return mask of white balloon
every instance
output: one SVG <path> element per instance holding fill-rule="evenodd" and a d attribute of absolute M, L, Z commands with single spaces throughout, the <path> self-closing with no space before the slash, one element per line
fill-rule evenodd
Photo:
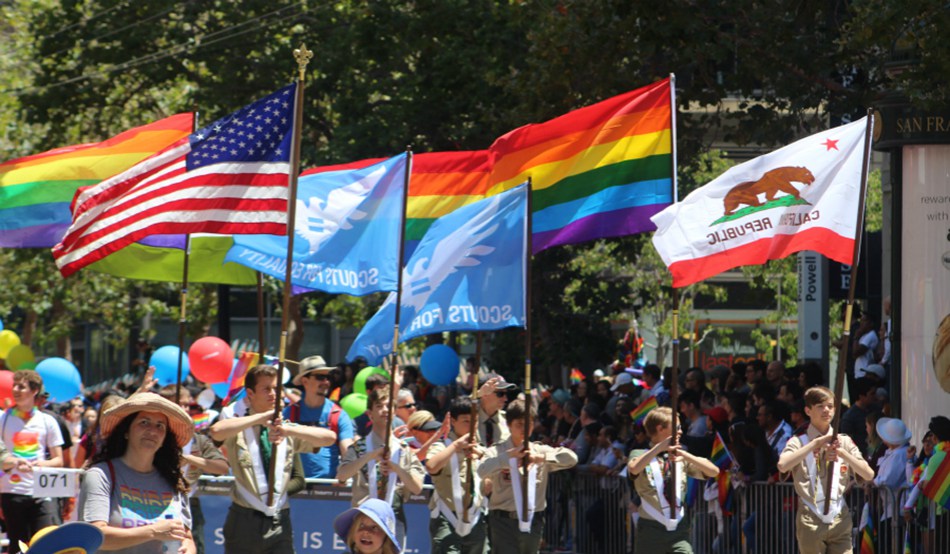
<path fill-rule="evenodd" d="M 210 388 L 206 388 L 198 395 L 196 401 L 203 409 L 207 410 L 211 408 L 215 401 L 216 397 L 214 391 Z"/>

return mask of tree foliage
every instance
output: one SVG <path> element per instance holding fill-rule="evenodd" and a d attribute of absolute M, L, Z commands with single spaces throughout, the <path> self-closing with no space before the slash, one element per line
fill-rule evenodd
<path fill-rule="evenodd" d="M 289 52 L 303 42 L 316 53 L 308 69 L 303 150 L 304 166 L 391 155 L 411 144 L 417 152 L 485 148 L 498 136 L 520 125 L 543 120 L 677 73 L 680 196 L 722 171 L 724 161 L 708 151 L 713 141 L 772 147 L 827 126 L 829 118 L 856 115 L 896 87 L 920 102 L 945 102 L 949 85 L 930 76 L 947 74 L 946 9 L 924 0 L 910 1 L 760 3 L 751 0 L 645 3 L 626 0 L 507 2 L 487 0 L 340 0 L 333 2 L 274 0 L 194 0 L 172 3 L 155 0 L 14 0 L 2 4 L 0 63 L 0 143 L 10 158 L 76 142 L 101 140 L 125 129 L 181 111 L 198 109 L 204 122 L 220 117 L 294 78 L 296 68 Z M 669 337 L 667 276 L 645 236 L 544 251 L 535 261 L 535 303 L 538 362 L 547 367 L 609 358 L 615 346 L 609 332 L 609 320 L 629 314 L 635 301 L 655 313 L 659 333 Z M 165 286 L 120 282 L 96 275 L 59 280 L 45 252 L 0 252 L 9 288 L 0 298 L 0 312 L 36 313 L 37 337 L 66 337 L 71 321 L 101 321 L 119 341 L 139 316 L 173 314 L 176 295 Z M 340 323 L 359 324 L 370 315 L 380 299 L 319 296 L 307 296 L 298 306 L 305 317 L 336 317 Z M 212 294 L 196 293 L 197 328 L 213 315 Z M 888 72 L 890 58 L 900 57 L 905 72 Z M 699 289 L 684 294 L 684 311 Z M 60 319 L 56 302 L 73 316 Z"/>

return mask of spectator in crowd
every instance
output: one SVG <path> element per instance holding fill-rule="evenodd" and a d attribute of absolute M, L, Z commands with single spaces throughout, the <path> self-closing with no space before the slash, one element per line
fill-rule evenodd
<path fill-rule="evenodd" d="M 790 407 L 791 406 L 802 399 L 802 395 L 803 391 L 797 381 L 785 381 L 778 389 L 776 399 L 784 403 Z"/>
<path fill-rule="evenodd" d="M 82 420 L 82 436 L 97 424 L 98 412 L 94 407 L 90 406 L 85 408 L 84 409 Z"/>
<path fill-rule="evenodd" d="M 404 388 L 400 388 L 396 395 L 395 410 L 396 420 L 394 420 L 397 426 L 403 425 L 408 421 L 410 417 L 418 408 L 417 402 L 413 395 L 412 391 L 408 390 Z"/>
<path fill-rule="evenodd" d="M 393 506 L 397 522 L 396 527 L 397 544 L 400 548 L 404 545 L 406 530 L 406 520 L 403 505 L 411 494 L 419 494 L 422 490 L 425 471 L 419 459 L 413 455 L 390 432 L 387 446 L 385 429 L 389 415 L 390 387 L 376 387 L 368 396 L 367 411 L 372 422 L 370 434 L 357 440 L 342 459 L 338 468 L 337 479 L 341 484 L 352 478 L 352 490 L 351 505 L 356 507 L 368 498 L 379 498 Z"/>
<path fill-rule="evenodd" d="M 5 471 L 0 482 L 0 503 L 4 515 L 7 534 L 10 541 L 10 554 L 19 553 L 19 541 L 27 542 L 38 530 L 54 524 L 58 516 L 53 503 L 47 498 L 33 497 L 34 467 L 63 467 L 63 438 L 61 428 L 53 417 L 39 409 L 40 399 L 43 392 L 43 380 L 35 370 L 20 370 L 13 373 L 12 392 L 14 407 L 0 414 L 0 435 L 7 451 L 13 455 L 4 462 Z"/>
<path fill-rule="evenodd" d="M 195 546 L 191 532 L 191 516 L 187 499 L 188 485 L 180 465 L 182 449 L 192 438 L 194 427 L 191 417 L 179 406 L 153 393 L 142 391 L 103 413 L 100 428 L 105 444 L 92 460 L 93 464 L 84 477 L 79 502 L 79 518 L 100 528 L 104 535 L 103 550 L 131 554 L 135 553 L 161 551 L 163 544 L 171 543 L 178 552 L 195 554 Z"/>
<path fill-rule="evenodd" d="M 82 415 L 84 411 L 84 404 L 81 398 L 75 398 L 63 404 L 59 414 L 65 422 L 69 434 L 71 445 L 69 455 L 69 460 L 74 460 L 82 432 Z M 72 463 L 69 467 L 75 467 Z"/>
<path fill-rule="evenodd" d="M 785 420 L 787 409 L 784 404 L 772 402 L 761 405 L 758 409 L 757 420 L 758 426 L 765 432 L 767 444 L 771 447 L 775 455 L 776 460 L 783 450 L 787 442 L 793 433 L 793 429 Z"/>
<path fill-rule="evenodd" d="M 721 365 L 714 365 L 709 371 L 709 383 L 712 391 L 717 394 L 725 391 L 728 383 L 731 372 L 730 368 L 720 364 Z"/>
<path fill-rule="evenodd" d="M 396 535 L 395 523 L 396 519 L 392 507 L 381 500 L 375 499 L 369 499 L 361 505 L 350 509 L 336 517 L 333 524 L 335 533 L 343 540 L 350 554 L 400 554 L 402 549 Z"/>
<path fill-rule="evenodd" d="M 329 375 L 334 367 L 328 366 L 321 356 L 310 356 L 300 361 L 300 370 L 293 380 L 294 385 L 303 387 L 304 395 L 300 402 L 286 407 L 283 412 L 283 417 L 289 422 L 297 424 L 327 429 L 335 434 L 337 440 L 329 447 L 313 449 L 300 455 L 305 475 L 309 478 L 323 478 L 327 479 L 335 477 L 340 457 L 345 454 L 354 441 L 354 424 L 349 415 L 335 402 L 327 398 L 330 386 Z"/>
<path fill-rule="evenodd" d="M 579 463 L 586 463 L 590 457 L 597 438 L 601 425 L 599 422 L 600 410 L 595 404 L 586 404 L 581 407 L 580 414 L 578 421 L 581 431 L 572 442 L 570 447 L 576 455 Z"/>
<path fill-rule="evenodd" d="M 565 418 L 565 405 L 570 399 L 570 395 L 565 389 L 556 389 L 551 395 L 548 403 L 549 411 L 545 426 L 548 430 L 550 434 L 549 438 L 551 443 L 558 443 L 566 439 L 567 434 L 570 430 L 570 425 Z M 481 436 L 479 440 L 484 440 Z"/>
<path fill-rule="evenodd" d="M 95 419 L 95 423 L 85 434 L 80 440 L 77 450 L 77 454 L 74 460 L 74 466 L 78 468 L 83 468 L 89 460 L 95 456 L 98 451 L 102 449 L 103 440 L 100 434 L 100 429 L 101 415 L 109 409 L 124 400 L 123 396 L 119 392 L 113 391 L 101 401 L 100 406 Z"/>
<path fill-rule="evenodd" d="M 728 412 L 720 406 L 715 406 L 703 412 L 706 417 L 706 422 L 707 430 L 712 433 L 717 433 L 721 436 L 723 440 L 728 440 L 728 436 L 729 419 Z"/>
<path fill-rule="evenodd" d="M 853 374 L 855 379 L 865 377 L 867 367 L 872 364 L 876 364 L 875 351 L 879 345 L 878 332 L 876 324 L 873 318 L 869 313 L 866 312 L 861 315 L 859 326 L 854 336 L 852 347 L 854 354 L 855 361 Z"/>
<path fill-rule="evenodd" d="M 902 489 L 907 485 L 906 468 L 907 446 L 911 438 L 911 432 L 900 419 L 883 417 L 878 420 L 876 427 L 877 432 L 887 449 L 879 461 L 873 483 L 881 492 L 883 509 L 880 518 L 881 522 L 879 536 L 880 545 L 891 545 L 891 531 L 895 519 L 901 516 L 898 501 Z"/>
<path fill-rule="evenodd" d="M 697 393 L 697 398 L 701 391 L 706 390 L 705 373 L 700 369 L 695 367 L 689 369 L 686 373 L 684 379 L 684 389 Z"/>
<path fill-rule="evenodd" d="M 510 434 L 508 439 L 487 449 L 484 458 L 477 471 L 480 478 L 490 480 L 492 493 L 489 502 L 489 529 L 492 552 L 496 554 L 535 554 L 539 551 L 545 515 L 548 475 L 552 472 L 571 468 L 577 464 L 577 457 L 569 448 L 551 447 L 537 443 L 530 443 L 527 451 L 524 447 L 524 439 L 532 432 L 531 425 L 525 427 L 525 402 L 519 398 L 510 404 L 505 415 Z M 528 486 L 535 486 L 533 506 L 529 500 L 527 513 L 523 511 L 523 506 L 515 501 L 515 488 L 521 489 L 521 471 L 511 471 L 510 459 L 517 464 L 527 455 L 529 464 Z"/>
<path fill-rule="evenodd" d="M 786 369 L 784 364 L 782 361 L 774 360 L 767 365 L 765 377 L 767 383 L 773 388 L 776 392 L 785 381 L 785 373 Z"/>
<path fill-rule="evenodd" d="M 607 414 L 617 414 L 617 403 L 622 399 L 629 398 L 634 408 L 638 403 L 636 400 L 638 387 L 634 384 L 633 377 L 630 373 L 625 371 L 616 375 L 610 390 L 613 394 L 606 407 Z M 615 418 L 614 425 L 618 424 Z M 630 410 L 624 412 L 625 416 Z"/>
<path fill-rule="evenodd" d="M 642 391 L 638 401 L 638 405 L 651 397 L 657 397 L 658 403 L 662 404 L 662 395 L 667 394 L 666 390 L 661 379 L 661 372 L 660 367 L 655 364 L 647 364 L 643 370 L 643 380 L 649 388 Z"/>
<path fill-rule="evenodd" d="M 792 404 L 789 413 L 789 422 L 794 431 L 791 435 L 796 436 L 805 433 L 810 422 L 805 410 L 804 400 L 802 399 Z"/>
<path fill-rule="evenodd" d="M 753 387 L 765 381 L 765 376 L 767 364 L 764 360 L 756 359 L 748 363 L 746 367 L 746 371 L 745 375 L 746 379 L 746 384 L 745 388 L 741 389 L 741 392 L 750 393 L 752 392 Z"/>
<path fill-rule="evenodd" d="M 223 442 L 229 464 L 234 474 L 231 505 L 224 523 L 224 546 L 227 553 L 272 553 L 293 551 L 293 534 L 288 496 L 303 487 L 303 483 L 293 477 L 295 467 L 300 468 L 299 458 L 295 454 L 301 452 L 311 452 L 313 447 L 329 446 L 335 443 L 337 437 L 331 430 L 310 426 L 284 423 L 282 418 L 273 419 L 276 401 L 277 373 L 273 366 L 257 365 L 246 373 L 244 385 L 248 415 L 220 420 L 211 427 L 211 438 Z M 274 457 L 277 470 L 272 484 L 268 478 L 270 463 Z M 272 485 L 274 494 L 267 494 Z"/>
<path fill-rule="evenodd" d="M 824 385 L 823 369 L 820 365 L 814 362 L 808 362 L 803 365 L 799 374 L 799 385 L 803 391 L 816 386 L 820 386 Z"/>
<path fill-rule="evenodd" d="M 859 378 L 854 381 L 853 396 L 853 405 L 842 415 L 840 425 L 840 432 L 847 434 L 854 442 L 862 453 L 867 452 L 868 440 L 868 434 L 866 428 L 866 418 L 873 408 L 873 401 L 876 388 L 867 378 Z"/>
<path fill-rule="evenodd" d="M 686 435 L 694 437 L 702 437 L 707 434 L 706 417 L 701 410 L 699 400 L 699 395 L 697 391 L 693 390 L 685 390 L 678 398 L 680 414 L 682 414 L 686 429 Z"/>
<path fill-rule="evenodd" d="M 611 389 L 612 385 L 611 382 L 605 379 L 601 379 L 596 382 L 596 392 L 598 396 L 602 399 L 605 404 L 611 400 L 612 394 Z"/>

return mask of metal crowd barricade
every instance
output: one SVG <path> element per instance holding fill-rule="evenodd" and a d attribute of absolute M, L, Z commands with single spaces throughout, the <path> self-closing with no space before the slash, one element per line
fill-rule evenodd
<path fill-rule="evenodd" d="M 542 552 L 568 552 L 580 554 L 657 554 L 636 552 L 634 548 L 635 530 L 631 515 L 636 512 L 637 501 L 626 478 L 597 476 L 581 471 L 565 471 L 551 474 L 548 487 L 546 520 Z M 690 538 L 695 554 L 797 554 L 796 521 L 798 502 L 791 483 L 748 483 L 736 489 L 731 513 L 722 513 L 714 486 L 705 496 L 702 492 L 686 512 L 691 524 Z M 846 502 L 853 527 L 854 552 L 860 552 L 865 504 L 869 507 L 874 529 L 873 538 L 876 554 L 950 554 L 950 514 L 927 499 L 920 500 L 906 518 L 902 509 L 906 496 L 905 491 L 853 484 L 846 492 Z"/>

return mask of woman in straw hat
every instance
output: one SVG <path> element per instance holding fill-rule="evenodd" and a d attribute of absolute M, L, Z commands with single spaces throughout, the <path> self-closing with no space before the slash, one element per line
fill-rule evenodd
<path fill-rule="evenodd" d="M 101 451 L 97 452 L 83 480 L 79 503 L 81 520 L 92 523 L 101 529 L 105 537 L 102 550 L 133 554 L 194 554 L 195 546 L 190 532 L 191 520 L 186 493 L 187 485 L 180 467 L 182 448 L 193 436 L 193 423 L 189 415 L 180 407 L 156 394 L 146 392 L 136 394 L 101 414 L 100 431 L 105 442 Z"/>

